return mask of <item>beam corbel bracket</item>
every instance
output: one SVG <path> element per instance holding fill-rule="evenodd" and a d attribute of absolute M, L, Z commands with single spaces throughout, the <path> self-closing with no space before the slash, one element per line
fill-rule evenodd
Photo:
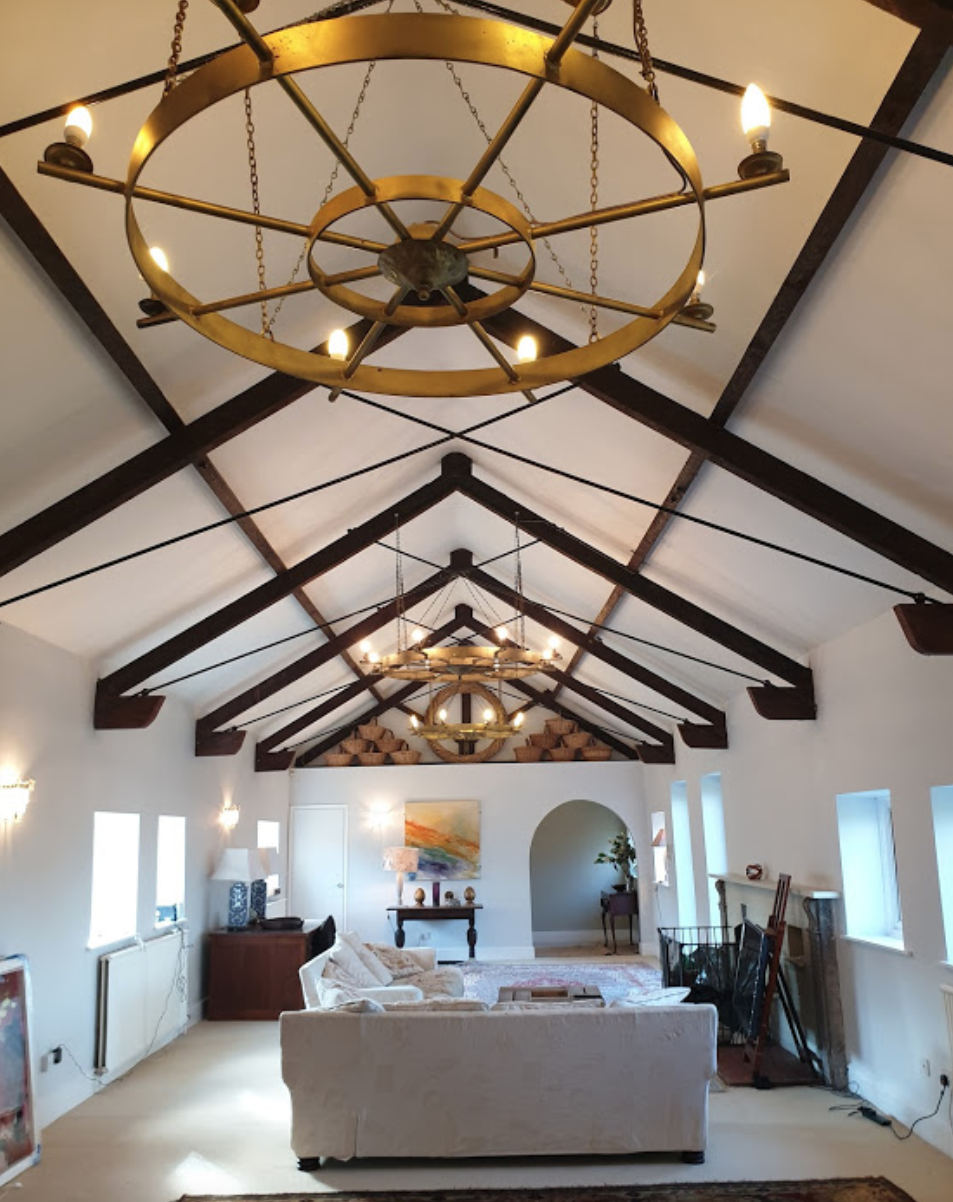
<path fill-rule="evenodd" d="M 771 720 L 812 720 L 816 718 L 817 710 L 812 687 L 796 687 L 778 686 L 769 683 L 764 685 L 748 687 L 747 691 L 756 711 L 761 717 Z"/>
<path fill-rule="evenodd" d="M 221 731 L 201 731 L 197 725 L 195 741 L 195 756 L 229 756 L 237 754 L 244 742 L 247 731 L 232 729 Z"/>
<path fill-rule="evenodd" d="M 273 752 L 256 745 L 255 762 L 255 772 L 284 772 L 289 770 L 293 765 L 295 754 L 293 750 L 284 750 Z"/>
<path fill-rule="evenodd" d="M 123 696 L 103 690 L 101 680 L 97 684 L 94 706 L 94 729 L 100 730 L 115 729 L 139 729 L 147 727 L 154 721 L 163 705 L 165 697 L 145 694 L 134 696 Z"/>
<path fill-rule="evenodd" d="M 911 647 L 921 655 L 953 655 L 953 604 L 925 604 L 905 603 L 894 606 L 894 611 L 906 638 Z"/>
<path fill-rule="evenodd" d="M 672 764 L 676 763 L 674 745 L 674 740 L 670 743 L 639 743 L 637 750 L 639 759 L 645 764 Z"/>
<path fill-rule="evenodd" d="M 683 722 L 679 724 L 677 728 L 685 745 L 694 749 L 728 749 L 728 734 L 726 726 L 704 723 Z"/>

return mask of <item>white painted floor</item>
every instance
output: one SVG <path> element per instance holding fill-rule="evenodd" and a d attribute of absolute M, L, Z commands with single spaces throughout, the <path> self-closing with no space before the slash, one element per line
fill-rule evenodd
<path fill-rule="evenodd" d="M 212 1195 L 368 1190 L 615 1184 L 744 1179 L 801 1179 L 834 1176 L 886 1176 L 920 1202 L 953 1202 L 953 1161 L 915 1136 L 904 1142 L 864 1119 L 828 1109 L 844 1100 L 820 1089 L 788 1088 L 763 1092 L 740 1087 L 711 1095 L 709 1145 L 706 1164 L 687 1167 L 676 1157 L 660 1156 L 449 1161 L 377 1161 L 334 1165 L 307 1175 L 298 1171 L 289 1144 L 289 1100 L 280 1076 L 277 1022 L 201 1023 L 181 1038 L 42 1132 L 43 1161 L 0 1191 L 1 1202 L 174 1202 L 183 1194 Z"/>

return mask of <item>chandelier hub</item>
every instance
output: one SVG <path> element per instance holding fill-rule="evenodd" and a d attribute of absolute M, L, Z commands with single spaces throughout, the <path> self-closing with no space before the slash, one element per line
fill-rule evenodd
<path fill-rule="evenodd" d="M 394 243 L 379 255 L 378 264 L 384 276 L 399 287 L 415 293 L 419 300 L 427 301 L 433 292 L 456 286 L 468 277 L 468 257 L 454 246 L 444 241 L 433 241 L 431 227 L 416 226 L 410 228 L 411 237 Z"/>

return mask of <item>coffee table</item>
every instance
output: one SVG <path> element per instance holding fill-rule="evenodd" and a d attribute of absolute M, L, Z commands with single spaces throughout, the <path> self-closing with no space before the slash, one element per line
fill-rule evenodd
<path fill-rule="evenodd" d="M 600 989 L 596 986 L 583 984 L 579 985 L 541 987 L 519 986 L 503 986 L 499 988 L 498 1002 L 537 1003 L 541 1004 L 560 1003 L 587 1002 L 591 1004 L 604 1004 Z"/>

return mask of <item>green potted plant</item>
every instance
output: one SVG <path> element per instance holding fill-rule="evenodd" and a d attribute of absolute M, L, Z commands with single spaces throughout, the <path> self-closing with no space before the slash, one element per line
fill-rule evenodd
<path fill-rule="evenodd" d="M 617 891 L 630 890 L 635 887 L 637 855 L 635 847 L 627 830 L 612 837 L 609 841 L 609 850 L 599 852 L 594 863 L 599 864 L 609 863 L 619 870 L 622 876 L 622 882 L 614 886 Z"/>

